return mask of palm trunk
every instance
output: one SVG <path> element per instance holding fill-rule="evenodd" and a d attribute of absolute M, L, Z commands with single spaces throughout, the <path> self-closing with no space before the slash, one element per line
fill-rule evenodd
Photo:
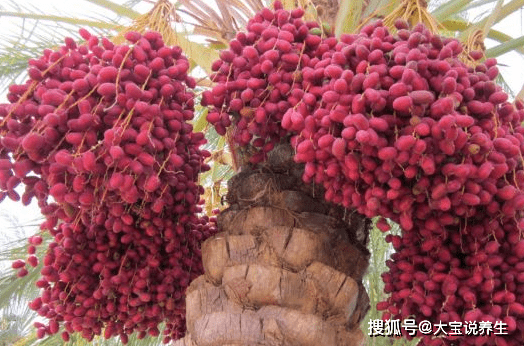
<path fill-rule="evenodd" d="M 304 184 L 301 179 L 301 168 L 292 161 L 293 152 L 290 147 L 282 146 L 274 150 L 265 166 L 255 169 L 244 170 L 229 181 L 227 200 L 230 206 L 218 216 L 218 225 L 223 232 L 208 240 L 201 246 L 205 274 L 193 281 L 187 291 L 186 300 L 187 337 L 176 342 L 175 346 L 256 345 L 298 345 L 349 346 L 362 345 L 364 337 L 358 325 L 369 308 L 369 300 L 361 281 L 368 265 L 369 254 L 366 248 L 369 220 L 323 201 L 323 195 L 320 188 Z"/>

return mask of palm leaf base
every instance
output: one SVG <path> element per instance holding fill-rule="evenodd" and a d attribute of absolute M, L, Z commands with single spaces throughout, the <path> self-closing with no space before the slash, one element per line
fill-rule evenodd
<path fill-rule="evenodd" d="M 226 197 L 230 207 L 219 214 L 218 225 L 222 232 L 202 244 L 202 253 L 205 273 L 191 283 L 186 295 L 186 317 L 188 333 L 185 338 L 174 342 L 176 346 L 268 345 L 354 346 L 363 345 L 364 336 L 358 325 L 369 308 L 368 296 L 362 284 L 362 278 L 368 266 L 369 254 L 366 248 L 369 220 L 357 214 L 324 202 L 322 188 L 304 184 L 301 179 L 302 167 L 293 163 L 293 151 L 288 145 L 275 148 L 264 167 L 245 169 L 230 180 Z"/>

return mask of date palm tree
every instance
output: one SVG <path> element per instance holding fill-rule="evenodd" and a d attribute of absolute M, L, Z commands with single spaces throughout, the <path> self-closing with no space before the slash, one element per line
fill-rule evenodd
<path fill-rule="evenodd" d="M 322 188 L 305 185 L 301 179 L 301 167 L 293 163 L 293 149 L 285 145 L 279 146 L 270 154 L 267 163 L 256 168 L 241 167 L 224 140 L 206 122 L 206 109 L 200 108 L 194 126 L 196 131 L 205 130 L 213 156 L 210 162 L 213 169 L 200 178 L 206 187 L 207 213 L 219 206 L 222 195 L 229 206 L 218 217 L 221 233 L 202 244 L 205 274 L 194 281 L 186 293 L 188 335 L 174 344 L 179 346 L 230 345 L 409 345 L 405 340 L 365 338 L 366 321 L 379 317 L 373 306 L 382 299 L 379 275 L 386 269 L 384 262 L 391 252 L 370 220 L 354 212 L 324 202 Z M 60 45 L 64 36 L 75 36 L 80 27 L 120 40 L 124 31 L 151 29 L 170 35 L 169 41 L 181 46 L 191 62 L 202 89 L 213 85 L 207 77 L 213 60 L 255 12 L 267 4 L 259 0 L 217 0 L 211 4 L 201 0 L 160 1 L 153 3 L 136 0 L 120 3 L 107 0 L 83 0 L 87 5 L 96 6 L 90 16 L 78 18 L 64 13 L 48 13 L 40 2 L 38 7 L 25 6 L 13 1 L 0 6 L 0 17 L 12 19 L 16 26 L 0 35 L 0 85 L 4 87 L 24 77 L 28 59 L 38 56 L 43 49 Z M 501 1 L 489 0 L 451 0 L 426 4 L 415 0 L 417 6 L 428 6 L 441 32 L 458 37 L 473 49 L 481 48 L 487 38 L 496 43 L 484 51 L 487 57 L 497 57 L 511 50 L 524 55 L 524 36 L 513 37 L 495 29 L 495 25 L 523 8 L 524 0 Z M 285 7 L 303 6 L 308 16 L 332 28 L 336 35 L 355 31 L 370 18 L 385 17 L 401 5 L 402 0 L 283 0 Z M 21 285 L 33 286 L 38 274 L 37 270 L 22 281 L 12 280 L 13 272 L 7 269 L 0 278 L 0 297 L 19 297 Z M 16 345 L 29 344 L 35 341 L 34 335 L 24 335 L 19 327 L 10 332 L 19 335 Z M 2 252 L 2 259 L 7 259 L 20 250 L 20 244 Z M 157 344 L 161 339 L 130 340 L 130 344 Z M 485 9 L 477 20 L 468 20 L 468 13 Z M 524 91 L 512 90 L 506 85 L 506 91 L 524 97 Z M 24 310 L 20 315 L 25 324 L 31 316 Z M 58 338 L 50 337 L 44 343 L 59 344 Z M 82 344 L 81 338 L 72 338 L 71 343 Z M 11 305 L 3 304 L 0 308 L 8 309 Z"/>

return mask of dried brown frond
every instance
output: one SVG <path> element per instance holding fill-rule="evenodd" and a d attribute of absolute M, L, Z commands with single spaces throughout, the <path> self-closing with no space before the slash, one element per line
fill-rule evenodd
<path fill-rule="evenodd" d="M 179 6 L 176 11 L 181 15 L 185 15 L 190 17 L 193 21 L 187 23 L 195 26 L 194 33 L 205 36 L 210 41 L 218 41 L 225 45 L 235 37 L 236 32 L 245 28 L 248 20 L 258 11 L 264 7 L 262 0 L 216 0 L 211 4 L 202 0 L 178 0 Z"/>

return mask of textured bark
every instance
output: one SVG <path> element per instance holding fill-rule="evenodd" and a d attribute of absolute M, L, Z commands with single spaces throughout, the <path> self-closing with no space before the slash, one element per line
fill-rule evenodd
<path fill-rule="evenodd" d="M 317 186 L 306 186 L 301 179 L 302 168 L 292 162 L 293 152 L 290 147 L 282 146 L 274 150 L 266 164 L 256 169 L 246 168 L 229 181 L 227 201 L 231 206 L 218 216 L 218 225 L 222 232 L 203 243 L 202 252 L 205 274 L 192 282 L 186 293 L 187 312 L 186 316 L 188 335 L 176 342 L 177 346 L 271 345 L 307 346 L 357 346 L 363 344 L 364 336 L 358 325 L 369 308 L 369 299 L 361 282 L 368 265 L 369 254 L 366 248 L 369 220 L 323 201 L 323 190 Z"/>

